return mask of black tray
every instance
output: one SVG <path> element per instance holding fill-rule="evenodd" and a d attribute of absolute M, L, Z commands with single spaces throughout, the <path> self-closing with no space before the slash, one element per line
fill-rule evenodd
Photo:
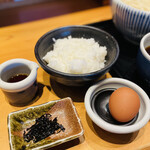
<path fill-rule="evenodd" d="M 127 79 L 135 83 L 141 87 L 148 95 L 149 97 L 150 95 L 150 85 L 149 85 L 143 81 L 143 80 L 138 74 L 136 63 L 136 59 L 137 53 L 139 49 L 139 45 L 135 45 L 132 43 L 126 40 L 123 36 L 115 27 L 112 21 L 113 20 L 107 20 L 109 21 L 100 22 L 92 24 L 89 25 L 95 27 L 102 29 L 103 30 L 104 30 L 112 35 L 117 41 L 119 45 L 120 51 L 119 57 L 117 61 L 110 71 L 109 71 L 112 76 L 113 77 L 117 77 Z"/>

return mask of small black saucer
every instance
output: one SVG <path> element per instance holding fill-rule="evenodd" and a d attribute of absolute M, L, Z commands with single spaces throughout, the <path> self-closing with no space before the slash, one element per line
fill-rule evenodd
<path fill-rule="evenodd" d="M 138 113 L 131 121 L 123 123 L 121 122 L 116 121 L 111 115 L 109 109 L 109 101 L 110 95 L 117 89 L 111 88 L 105 88 L 107 89 L 103 89 L 99 91 L 95 94 L 94 95 L 91 102 L 91 105 L 94 112 L 105 121 L 112 124 L 117 125 L 127 126 L 132 124 L 137 120 L 138 116 Z"/>

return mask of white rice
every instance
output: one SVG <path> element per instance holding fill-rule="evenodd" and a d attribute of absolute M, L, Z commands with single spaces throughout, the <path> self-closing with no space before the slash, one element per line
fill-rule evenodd
<path fill-rule="evenodd" d="M 138 9 L 146 11 L 150 11 L 150 0 L 122 0 L 124 3 Z"/>
<path fill-rule="evenodd" d="M 55 42 L 53 50 L 49 51 L 43 58 L 48 64 L 47 65 L 52 68 L 59 71 L 67 73 L 76 74 L 80 74 L 93 72 L 101 69 L 104 68 L 106 60 L 105 59 L 106 54 L 107 56 L 107 51 L 105 46 L 100 46 L 93 38 L 89 39 L 81 38 L 73 38 L 69 36 L 70 37 L 62 39 L 54 40 L 54 42 Z"/>

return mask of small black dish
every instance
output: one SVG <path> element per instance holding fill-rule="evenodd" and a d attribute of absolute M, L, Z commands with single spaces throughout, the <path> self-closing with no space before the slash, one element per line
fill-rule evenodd
<path fill-rule="evenodd" d="M 114 119 L 110 113 L 109 108 L 109 101 L 110 95 L 117 89 L 111 88 L 105 88 L 107 89 L 103 89 L 97 92 L 93 97 L 91 102 L 91 106 L 94 112 L 102 118 L 102 119 L 111 124 L 118 125 L 127 126 L 133 124 L 134 124 L 134 123 L 137 119 L 138 117 L 138 113 L 131 121 L 123 123 L 122 122 L 118 122 L 118 121 Z"/>
<path fill-rule="evenodd" d="M 110 70 L 110 69 L 114 64 L 118 58 L 119 54 L 119 47 L 117 41 L 114 39 L 115 38 L 106 32 L 97 28 L 88 26 L 81 26 L 75 25 L 77 26 L 69 26 L 56 29 L 48 32 L 41 37 L 36 44 L 35 49 L 35 55 L 37 60 L 41 66 L 47 73 L 51 75 L 51 77 L 55 79 L 56 81 L 65 85 L 74 86 L 81 86 L 88 85 L 95 82 L 102 76 L 107 72 Z M 105 67 L 102 69 L 94 72 L 83 74 L 72 74 L 61 72 L 52 68 L 48 67 L 46 62 L 42 59 L 46 54 L 48 52 L 53 49 L 54 42 L 54 38 L 55 40 L 65 38 L 67 37 L 70 36 L 74 38 L 85 38 L 89 39 L 90 38 L 94 38 L 96 42 L 97 42 L 102 46 L 106 46 L 107 48 L 107 53 Z"/>

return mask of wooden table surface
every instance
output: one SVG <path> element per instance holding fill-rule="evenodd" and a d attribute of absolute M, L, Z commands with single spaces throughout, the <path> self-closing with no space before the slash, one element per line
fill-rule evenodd
<path fill-rule="evenodd" d="M 67 149 L 72 150 L 131 150 L 150 150 L 150 121 L 147 125 L 137 132 L 130 134 L 124 135 L 120 135 L 109 133 L 103 130 L 94 124 L 89 117 L 86 112 L 84 105 L 84 97 L 87 87 L 82 88 L 68 87 L 61 85 L 50 79 L 50 77 L 42 68 L 38 68 L 38 75 L 37 79 L 39 84 L 40 93 L 37 101 L 30 105 L 25 107 L 15 107 L 8 104 L 2 91 L 0 89 L 0 150 L 10 150 L 9 145 L 7 125 L 7 117 L 9 113 L 18 110 L 28 107 L 44 103 L 50 101 L 55 100 L 66 97 L 70 96 L 73 100 L 80 118 L 82 122 L 84 130 L 84 135 L 79 143 L 75 140 L 57 147 L 51 149 L 58 150 L 63 150 Z M 34 47 L 37 41 L 42 35 L 48 31 L 58 27 L 69 25 L 80 25 L 92 23 L 107 20 L 112 18 L 110 7 L 106 6 L 93 9 L 60 16 L 27 23 L 21 24 L 0 28 L 0 64 L 7 60 L 15 58 L 23 58 L 37 62 L 34 55 Z M 111 76 L 107 73 L 106 78 Z"/>

